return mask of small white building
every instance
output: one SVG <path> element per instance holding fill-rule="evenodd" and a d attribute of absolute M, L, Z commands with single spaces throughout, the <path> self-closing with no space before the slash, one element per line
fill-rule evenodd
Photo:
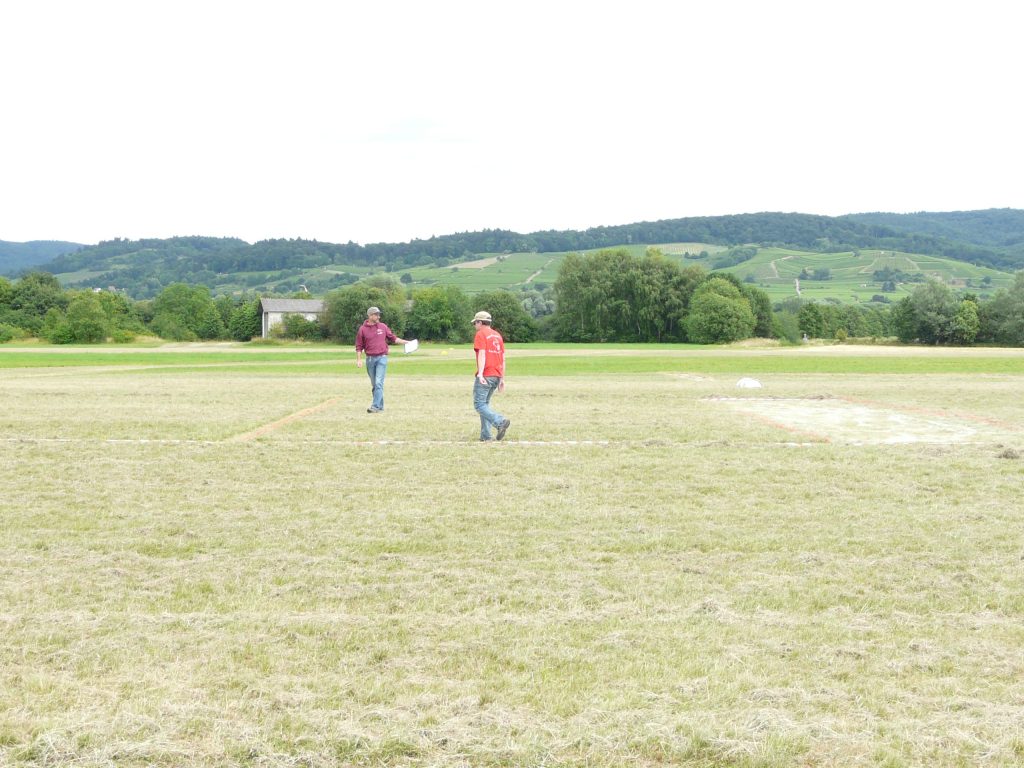
<path fill-rule="evenodd" d="M 296 314 L 302 315 L 306 320 L 317 321 L 324 310 L 324 304 L 323 300 L 301 299 L 272 299 L 262 298 L 261 303 L 262 330 L 261 334 L 264 339 L 269 338 L 271 328 L 283 321 L 286 316 Z"/>

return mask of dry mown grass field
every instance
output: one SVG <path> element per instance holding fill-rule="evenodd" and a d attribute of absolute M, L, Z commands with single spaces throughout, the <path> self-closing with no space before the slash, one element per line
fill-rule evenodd
<path fill-rule="evenodd" d="M 973 372 L 975 353 L 937 352 L 963 361 L 959 372 L 900 374 L 900 358 L 881 358 L 877 373 L 760 373 L 761 390 L 736 389 L 746 356 L 808 352 L 734 350 L 735 372 L 673 367 L 654 372 L 575 375 L 572 355 L 551 357 L 551 370 L 519 377 L 513 352 L 508 390 L 496 403 L 514 422 L 505 444 L 479 445 L 471 403 L 470 352 L 425 349 L 422 360 L 456 361 L 436 370 L 399 357 L 388 372 L 386 413 L 367 415 L 368 385 L 345 351 L 338 365 L 230 365 L 115 365 L 0 368 L 0 766 L 186 766 L 1016 766 L 1024 762 L 1024 539 L 1021 523 L 1024 356 L 1014 350 L 1009 372 Z"/>

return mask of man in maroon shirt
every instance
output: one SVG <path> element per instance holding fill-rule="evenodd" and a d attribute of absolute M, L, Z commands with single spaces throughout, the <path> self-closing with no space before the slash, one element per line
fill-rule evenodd
<path fill-rule="evenodd" d="M 355 344 L 357 366 L 362 368 L 364 352 L 366 359 L 366 366 L 372 388 L 372 405 L 367 409 L 367 413 L 378 413 L 384 410 L 384 399 L 383 395 L 389 344 L 399 343 L 406 344 L 406 340 L 397 337 L 386 324 L 380 322 L 381 310 L 377 307 L 370 307 L 367 311 L 367 320 L 358 328 Z"/>

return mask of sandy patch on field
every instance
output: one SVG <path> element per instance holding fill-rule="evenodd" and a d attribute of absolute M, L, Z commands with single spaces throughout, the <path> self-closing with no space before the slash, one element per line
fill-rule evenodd
<path fill-rule="evenodd" d="M 479 269 L 485 268 L 499 262 L 496 256 L 488 258 L 456 264 L 451 266 L 458 268 Z"/>
<path fill-rule="evenodd" d="M 937 443 L 942 444 L 992 442 L 1005 436 L 1006 432 L 992 425 L 955 415 L 913 412 L 826 397 L 818 398 L 710 398 L 716 402 L 736 412 L 750 415 L 787 431 L 826 441 L 865 445 L 875 444 Z"/>

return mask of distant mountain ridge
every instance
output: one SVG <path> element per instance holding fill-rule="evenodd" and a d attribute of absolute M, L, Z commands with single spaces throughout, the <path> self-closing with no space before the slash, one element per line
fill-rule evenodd
<path fill-rule="evenodd" d="M 921 233 L 952 240 L 956 240 L 988 248 L 1021 249 L 1024 244 L 1024 211 L 1015 209 L 990 209 L 978 211 L 958 211 L 942 213 L 921 212 L 904 214 L 884 213 L 872 213 L 852 214 L 846 217 L 862 223 L 881 226 L 909 233 Z"/>
<path fill-rule="evenodd" d="M 77 250 L 83 247 L 81 244 L 63 241 L 32 241 L 21 243 L 0 241 L 0 274 L 13 274 L 28 268 L 49 262 L 60 256 Z"/>
<path fill-rule="evenodd" d="M 337 244 L 308 240 L 265 240 L 251 245 L 237 238 L 179 237 L 165 239 L 115 240 L 84 247 L 66 244 L 78 249 L 31 265 L 57 275 L 80 274 L 70 285 L 105 287 L 114 284 L 136 298 L 150 297 L 172 282 L 222 284 L 224 275 L 253 275 L 255 282 L 238 279 L 237 284 L 259 285 L 261 273 L 291 273 L 320 268 L 333 274 L 316 288 L 321 291 L 358 278 L 343 268 L 358 270 L 385 269 L 393 273 L 419 266 L 449 266 L 483 253 L 562 252 L 630 245 L 688 242 L 730 246 L 752 244 L 828 252 L 875 248 L 943 257 L 1009 271 L 1024 268 L 1024 209 L 990 209 L 981 211 L 906 214 L 868 213 L 832 217 L 797 213 L 760 213 L 674 219 L 594 228 L 581 231 L 542 231 L 524 235 L 504 230 L 459 233 L 405 243 Z M 0 261 L 0 271 L 12 270 Z"/>

